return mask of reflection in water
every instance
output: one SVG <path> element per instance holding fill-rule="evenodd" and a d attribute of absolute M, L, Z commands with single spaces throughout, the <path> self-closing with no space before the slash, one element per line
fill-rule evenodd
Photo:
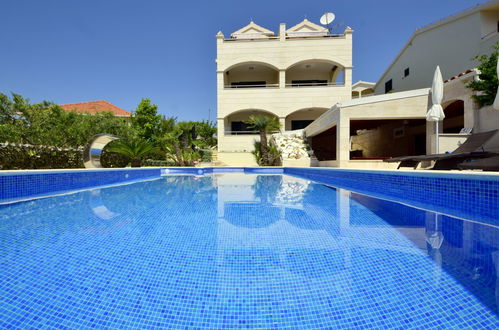
<path fill-rule="evenodd" d="M 98 190 L 94 190 L 90 191 L 89 205 L 92 210 L 93 213 L 98 217 L 104 220 L 109 220 L 118 216 L 120 214 L 110 211 L 104 204 L 101 197 L 101 189 L 96 189 Z"/>
<path fill-rule="evenodd" d="M 220 242 L 218 247 L 231 252 L 224 253 L 224 262 L 228 268 L 249 269 L 252 264 L 270 265 L 308 278 L 329 277 L 359 266 L 354 264 L 357 258 L 390 258 L 395 262 L 399 257 L 400 263 L 425 253 L 431 261 L 425 275 L 435 290 L 440 290 L 449 280 L 449 275 L 477 297 L 485 305 L 497 312 L 496 293 L 497 270 L 495 265 L 499 246 L 499 231 L 497 227 L 467 221 L 360 194 L 347 192 L 342 194 L 334 188 L 284 176 L 268 175 L 251 176 L 238 174 L 237 180 L 238 194 L 234 194 L 233 185 L 229 179 L 226 185 L 221 181 L 218 185 L 218 198 L 223 207 L 219 211 L 219 219 L 236 227 L 225 227 L 221 221 L 218 235 L 237 245 Z M 409 267 L 401 272 L 415 272 Z M 265 255 L 258 249 L 266 246 Z M 267 273 L 268 268 L 256 267 Z M 390 251 L 386 256 L 380 251 Z M 392 264 L 395 269 L 401 264 Z M 242 255 L 246 261 L 240 262 Z M 422 263 L 419 259 L 414 264 Z"/>

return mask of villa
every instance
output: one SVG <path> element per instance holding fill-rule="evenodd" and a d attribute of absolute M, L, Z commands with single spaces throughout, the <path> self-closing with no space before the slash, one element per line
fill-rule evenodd
<path fill-rule="evenodd" d="M 281 129 L 286 131 L 302 129 L 328 110 L 332 105 L 352 98 L 352 36 L 353 30 L 347 27 L 343 34 L 330 34 L 326 28 L 305 20 L 289 29 L 285 24 L 280 24 L 278 36 L 271 31 L 252 22 L 234 33 L 227 39 L 221 31 L 217 35 L 217 92 L 218 112 L 217 116 L 218 132 L 218 159 L 228 165 L 256 165 L 251 152 L 254 148 L 252 143 L 257 137 L 254 132 L 249 131 L 244 122 L 253 114 L 265 114 L 279 118 Z"/>

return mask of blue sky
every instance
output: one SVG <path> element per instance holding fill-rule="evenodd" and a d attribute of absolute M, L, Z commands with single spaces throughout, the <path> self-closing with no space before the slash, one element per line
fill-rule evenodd
<path fill-rule="evenodd" d="M 167 116 L 176 116 L 180 120 L 207 120 L 210 108 L 213 121 L 216 108 L 216 80 L 215 71 L 216 43 L 215 34 L 221 29 L 226 36 L 248 23 L 251 18 L 258 24 L 277 32 L 279 23 L 284 22 L 289 27 L 306 18 L 317 23 L 322 13 L 329 10 L 336 14 L 336 23 L 344 23 L 354 29 L 354 61 L 353 80 L 376 81 L 394 58 L 416 28 L 421 27 L 482 2 L 478 0 L 399 0 L 273 1 L 215 1 L 119 0 L 2 0 L 0 12 L 0 39 L 2 43 L 0 50 L 0 93 L 17 92 L 34 102 L 48 100 L 61 104 L 105 99 L 126 110 L 134 110 L 142 98 L 147 97 L 159 106 L 159 112 Z"/>

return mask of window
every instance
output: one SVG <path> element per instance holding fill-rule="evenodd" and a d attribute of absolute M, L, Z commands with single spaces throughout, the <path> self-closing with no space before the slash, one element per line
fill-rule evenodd
<path fill-rule="evenodd" d="M 237 135 L 242 134 L 253 134 L 252 129 L 248 128 L 248 126 L 245 122 L 241 121 L 234 121 L 232 122 L 231 123 L 231 127 L 232 135 L 237 134 Z M 239 133 L 236 132 L 241 132 Z"/>
<path fill-rule="evenodd" d="M 392 79 L 391 79 L 385 82 L 385 93 L 387 93 L 393 90 L 393 86 Z"/>
<path fill-rule="evenodd" d="M 410 73 L 410 69 L 408 68 L 407 67 L 404 71 L 404 77 L 410 76 L 409 75 Z"/>

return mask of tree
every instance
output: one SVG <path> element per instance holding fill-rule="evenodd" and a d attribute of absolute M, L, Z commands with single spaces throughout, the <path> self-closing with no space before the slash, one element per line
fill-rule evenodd
<path fill-rule="evenodd" d="M 269 154 L 269 146 L 267 140 L 267 133 L 278 131 L 280 128 L 278 118 L 269 116 L 261 115 L 251 115 L 248 121 L 244 122 L 252 129 L 259 132 L 260 136 L 259 152 L 261 164 L 258 165 L 274 165 Z M 258 156 L 257 159 L 258 162 Z"/>
<path fill-rule="evenodd" d="M 481 62 L 477 68 L 480 72 L 479 76 L 479 80 L 473 81 L 467 84 L 466 87 L 479 92 L 481 92 L 473 96 L 480 106 L 492 105 L 496 96 L 498 85 L 498 79 L 496 70 L 499 47 L 499 41 L 492 47 L 493 51 L 489 56 L 485 55 L 478 55 L 473 59 Z"/>
<path fill-rule="evenodd" d="M 120 139 L 113 142 L 111 146 L 107 148 L 107 151 L 112 152 L 118 153 L 126 156 L 130 158 L 132 167 L 141 167 L 141 161 L 143 157 L 158 150 L 158 148 L 154 146 L 152 142 L 145 140 L 136 139 L 134 140 L 124 140 Z"/>
<path fill-rule="evenodd" d="M 139 137 L 143 138 L 147 140 L 152 141 L 159 136 L 162 123 L 162 116 L 157 114 L 157 105 L 151 103 L 150 98 L 143 98 L 134 113 L 132 121 L 134 126 L 137 130 Z"/>
<path fill-rule="evenodd" d="M 57 147 L 77 147 L 85 145 L 94 134 L 107 133 L 129 138 L 135 137 L 136 133 L 131 129 L 127 119 L 114 117 L 111 112 L 91 115 L 65 111 L 55 104 L 45 101 L 32 105 L 29 100 L 17 94 L 12 94 L 11 98 L 4 94 L 0 93 L 0 142 L 6 142 Z"/>
<path fill-rule="evenodd" d="M 194 127 L 196 134 L 198 138 L 193 142 L 200 148 L 210 148 L 216 146 L 217 140 L 215 136 L 217 132 L 217 128 L 212 122 L 206 121 L 200 122 L 194 122 Z"/>

